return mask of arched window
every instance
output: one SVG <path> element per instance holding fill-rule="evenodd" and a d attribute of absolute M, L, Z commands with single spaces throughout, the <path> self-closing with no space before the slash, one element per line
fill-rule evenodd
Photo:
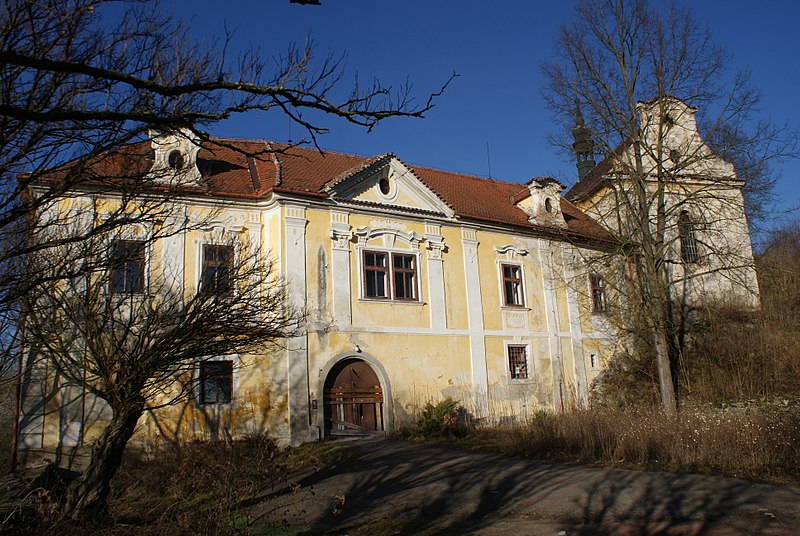
<path fill-rule="evenodd" d="M 694 263 L 699 262 L 700 258 L 698 244 L 695 233 L 695 227 L 687 211 L 682 211 L 679 217 L 678 227 L 681 251 L 681 258 L 684 263 Z"/>

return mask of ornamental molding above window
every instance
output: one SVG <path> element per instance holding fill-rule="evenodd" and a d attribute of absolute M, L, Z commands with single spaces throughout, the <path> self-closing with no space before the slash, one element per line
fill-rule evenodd
<path fill-rule="evenodd" d="M 246 214 L 236 214 L 225 218 L 217 218 L 209 220 L 198 215 L 192 215 L 188 217 L 188 222 L 190 226 L 210 235 L 216 239 L 221 240 L 225 238 L 226 233 L 242 233 L 248 226 L 248 218 Z"/>
<path fill-rule="evenodd" d="M 521 261 L 521 258 L 528 254 L 528 250 L 516 245 L 507 245 L 501 246 L 494 247 L 499 260 L 508 261 Z"/>
<path fill-rule="evenodd" d="M 372 221 L 369 225 L 356 229 L 355 234 L 358 239 L 358 246 L 362 248 L 367 246 L 368 241 L 381 237 L 383 241 L 383 247 L 387 249 L 393 249 L 398 239 L 406 244 L 413 250 L 418 250 L 423 237 L 414 231 L 410 232 L 405 232 L 405 225 L 399 223 L 384 221 Z M 378 224 L 378 227 L 373 227 L 373 224 Z"/>

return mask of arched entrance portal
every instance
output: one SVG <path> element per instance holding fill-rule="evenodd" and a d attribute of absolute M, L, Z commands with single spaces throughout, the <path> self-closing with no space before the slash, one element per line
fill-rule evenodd
<path fill-rule="evenodd" d="M 334 365 L 326 379 L 324 389 L 324 403 L 325 435 L 365 435 L 383 432 L 383 391 L 377 376 L 369 364 L 359 359 L 346 359 Z"/>

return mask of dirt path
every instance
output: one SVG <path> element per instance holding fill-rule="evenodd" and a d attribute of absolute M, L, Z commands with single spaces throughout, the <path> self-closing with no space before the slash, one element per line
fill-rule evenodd
<path fill-rule="evenodd" d="M 358 535 L 404 534 L 571 535 L 620 534 L 652 535 L 705 534 L 715 535 L 748 534 L 779 535 L 800 533 L 800 488 L 757 484 L 727 478 L 618 470 L 557 464 L 380 439 L 352 441 L 357 456 L 313 474 L 297 475 L 295 492 L 280 495 L 258 505 L 258 512 L 275 521 L 284 522 L 313 534 L 324 533 Z"/>

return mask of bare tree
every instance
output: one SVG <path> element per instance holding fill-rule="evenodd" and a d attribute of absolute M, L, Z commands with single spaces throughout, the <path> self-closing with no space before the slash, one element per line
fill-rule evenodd
<path fill-rule="evenodd" d="M 394 89 L 376 81 L 364 88 L 356 79 L 347 87 L 343 57 L 318 56 L 314 45 L 289 46 L 286 52 L 270 58 L 254 48 L 232 58 L 226 51 L 230 35 L 218 46 L 204 46 L 192 38 L 188 26 L 161 13 L 156 2 L 135 0 L 116 2 L 106 0 L 44 1 L 10 0 L 0 6 L 0 238 L 0 326 L 4 329 L 0 341 L 7 348 L 15 346 L 20 299 L 39 283 L 26 256 L 71 241 L 81 241 L 136 220 L 133 200 L 161 180 L 146 166 L 136 166 L 148 157 L 128 149 L 128 144 L 148 139 L 148 131 L 187 132 L 199 142 L 207 139 L 204 129 L 219 121 L 244 113 L 278 113 L 286 116 L 306 133 L 298 143 L 315 142 L 327 130 L 319 125 L 320 115 L 330 115 L 368 129 L 389 117 L 422 117 L 433 105 L 435 94 L 415 103 L 408 85 Z M 29 218 L 43 212 L 55 199 L 86 194 L 74 188 L 90 181 L 93 195 L 118 190 L 121 174 L 126 180 L 126 198 L 102 226 L 87 227 L 85 233 L 68 237 L 54 232 L 51 240 L 30 240 Z M 99 165 L 122 151 L 129 151 L 124 164 Z M 255 158 L 269 158 L 267 145 Z M 11 362 L 1 359 L 0 370 Z M 29 195 L 34 185 L 37 195 Z"/>
<path fill-rule="evenodd" d="M 112 478 L 119 467 L 125 448 L 145 410 L 182 401 L 197 388 L 197 365 L 217 356 L 258 354 L 266 355 L 297 328 L 301 316 L 289 308 L 283 283 L 274 275 L 263 251 L 251 250 L 242 235 L 218 241 L 213 246 L 217 262 L 201 276 L 199 288 L 184 288 L 183 278 L 167 269 L 146 266 L 145 254 L 158 255 L 161 244 L 144 238 L 131 240 L 128 234 L 114 233 L 67 247 L 81 249 L 78 258 L 90 260 L 93 269 L 78 276 L 54 278 L 26 295 L 24 302 L 24 336 L 29 352 L 57 374 L 60 382 L 80 386 L 85 393 L 106 403 L 111 415 L 94 445 L 88 468 L 69 488 L 64 515 L 79 519 L 103 511 Z M 37 254 L 32 262 L 58 266 L 52 257 L 59 251 L 53 249 Z"/>
<path fill-rule="evenodd" d="M 747 178 L 749 216 L 755 217 L 770 189 L 769 161 L 795 153 L 796 133 L 755 119 L 758 94 L 745 73 L 728 73 L 728 56 L 687 11 L 674 5 L 662 10 L 643 0 L 585 0 L 578 5 L 575 23 L 561 28 L 554 61 L 544 66 L 546 100 L 567 131 L 582 139 L 585 176 L 569 194 L 583 208 L 608 224 L 621 246 L 612 259 L 593 259 L 594 264 L 617 262 L 621 277 L 613 289 L 624 303 L 626 325 L 641 348 L 655 357 L 662 405 L 667 414 L 676 412 L 675 371 L 680 359 L 684 330 L 696 286 L 710 277 L 743 279 L 737 284 L 747 286 L 752 267 L 749 239 L 739 231 L 746 226 L 739 189 Z M 697 126 L 711 149 L 694 135 Z M 720 156 L 737 165 L 738 177 Z M 604 160 L 590 172 L 595 154 Z M 573 121 L 578 106 L 578 127 Z M 554 138 L 566 146 L 564 136 Z"/>

